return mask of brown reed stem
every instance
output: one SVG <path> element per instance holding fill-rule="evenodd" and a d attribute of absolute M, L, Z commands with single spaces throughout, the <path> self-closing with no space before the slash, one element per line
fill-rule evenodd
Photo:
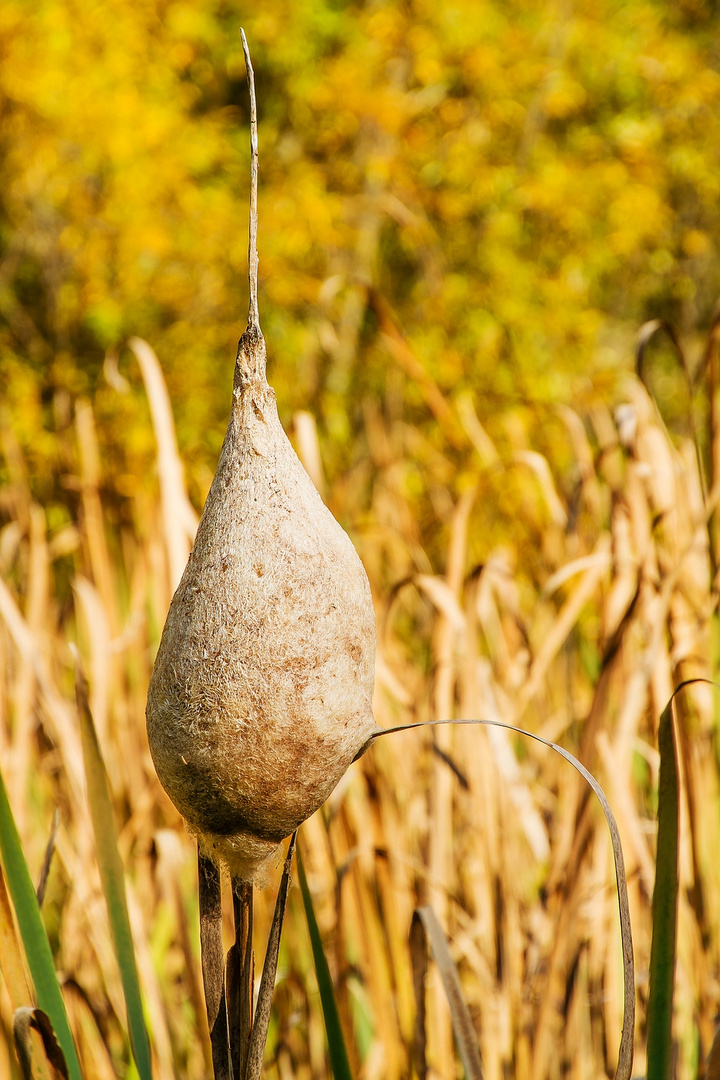
<path fill-rule="evenodd" d="M 208 1025 L 210 1033 L 214 1080 L 231 1080 L 231 1073 L 228 1038 L 228 1027 L 224 979 L 224 962 L 222 940 L 222 906 L 220 872 L 213 862 L 198 851 L 198 870 L 201 960 Z"/>
<path fill-rule="evenodd" d="M 246 1072 L 252 1026 L 254 987 L 254 957 L 252 947 L 254 892 L 252 884 L 233 877 L 232 887 L 235 934 L 235 942 L 227 954 L 227 986 L 230 1053 L 234 1080 L 243 1080 Z"/>
<path fill-rule="evenodd" d="M 263 1059 L 269 1024 L 270 1014 L 278 963 L 280 941 L 290 882 L 291 867 L 295 849 L 297 834 L 297 830 L 291 836 L 287 852 L 267 946 L 251 1038 L 246 1072 L 243 1080 L 259 1080 L 262 1070 Z"/>

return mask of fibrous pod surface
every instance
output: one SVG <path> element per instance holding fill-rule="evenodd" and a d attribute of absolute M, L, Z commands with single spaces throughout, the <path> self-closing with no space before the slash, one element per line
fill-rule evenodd
<path fill-rule="evenodd" d="M 208 496 L 190 558 L 170 607 L 150 682 L 147 709 L 148 740 L 161 783 L 199 840 L 235 873 L 250 878 L 281 841 L 322 804 L 376 729 L 372 713 L 375 637 L 374 611 L 367 576 L 350 539 L 321 500 L 279 422 L 275 396 L 265 377 L 265 344 L 259 330 L 249 328 L 241 338 L 236 365 L 231 414 L 217 470 Z"/>

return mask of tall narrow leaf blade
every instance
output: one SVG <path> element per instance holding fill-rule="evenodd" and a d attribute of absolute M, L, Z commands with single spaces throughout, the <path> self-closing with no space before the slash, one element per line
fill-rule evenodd
<path fill-rule="evenodd" d="M 76 690 L 89 804 L 96 844 L 96 852 L 115 951 L 119 966 L 127 1010 L 129 1032 L 134 1057 L 141 1080 L 152 1080 L 150 1048 L 143 1013 L 138 974 L 130 926 L 125 888 L 124 871 L 117 844 L 117 834 L 110 796 L 107 775 L 88 701 L 86 681 L 78 666 L 76 670 Z"/>
<path fill-rule="evenodd" d="M 3 779 L 0 773 L 0 851 L 31 975 L 34 983 L 38 1006 L 48 1015 L 65 1056 L 71 1080 L 81 1080 L 80 1067 L 64 1004 L 55 972 L 52 954 L 35 893 L 9 803 Z"/>
<path fill-rule="evenodd" d="M 652 905 L 653 926 L 650 961 L 647 1027 L 647 1080 L 669 1080 L 672 1074 L 672 1022 L 677 920 L 678 882 L 678 831 L 679 797 L 677 755 L 672 714 L 673 702 L 672 697 L 660 719 L 658 736 L 660 756 L 656 874 Z"/>
<path fill-rule="evenodd" d="M 349 1060 L 340 1022 L 330 971 L 326 960 L 300 853 L 298 848 L 297 860 L 302 897 L 308 926 L 327 1036 L 330 1061 L 334 1080 L 352 1080 Z"/>

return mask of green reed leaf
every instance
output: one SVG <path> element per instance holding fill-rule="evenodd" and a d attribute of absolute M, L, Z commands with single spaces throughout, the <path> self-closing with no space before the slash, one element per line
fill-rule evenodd
<path fill-rule="evenodd" d="M 328 1048 L 332 1072 L 334 1080 L 352 1080 L 348 1056 L 343 1035 L 330 972 L 324 952 L 310 892 L 308 886 L 299 849 L 297 853 L 297 862 L 302 896 L 310 937 L 328 1043 Z"/>
<path fill-rule="evenodd" d="M 34 983 L 38 1006 L 49 1018 L 66 1059 L 71 1080 L 81 1080 L 80 1067 L 54 965 L 52 954 L 38 904 L 35 889 L 31 879 L 7 796 L 3 779 L 0 773 L 0 852 L 21 935 L 30 972 Z"/>
<path fill-rule="evenodd" d="M 124 871 L 117 844 L 117 833 L 106 771 L 88 701 L 87 686 L 78 662 L 76 669 L 76 691 L 89 804 L 96 845 L 96 852 L 114 947 L 120 971 L 126 1005 L 131 1046 L 141 1080 L 152 1080 L 150 1046 L 144 1019 L 139 981 L 128 912 L 125 886 Z"/>
<path fill-rule="evenodd" d="M 658 738 L 660 758 L 656 871 L 652 905 L 652 935 L 649 976 L 649 992 L 647 1022 L 647 1080 L 669 1080 L 672 1074 L 672 1023 L 677 923 L 678 883 L 678 834 L 679 800 L 678 769 L 673 717 L 673 696 L 660 717 Z"/>

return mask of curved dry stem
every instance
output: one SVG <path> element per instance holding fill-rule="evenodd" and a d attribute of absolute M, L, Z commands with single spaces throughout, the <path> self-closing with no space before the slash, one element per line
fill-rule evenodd
<path fill-rule="evenodd" d="M 595 778 L 571 753 L 560 746 L 536 734 L 500 721 L 475 719 L 447 719 L 410 723 L 380 730 L 374 733 L 368 741 L 366 748 L 383 735 L 419 728 L 452 724 L 457 725 L 489 726 L 498 727 L 530 738 L 554 750 L 574 767 L 591 787 L 601 805 L 610 831 L 617 882 L 624 974 L 624 995 L 623 1024 L 615 1080 L 630 1080 L 634 1053 L 635 999 L 634 958 L 625 866 L 618 826 L 603 790 Z"/>

